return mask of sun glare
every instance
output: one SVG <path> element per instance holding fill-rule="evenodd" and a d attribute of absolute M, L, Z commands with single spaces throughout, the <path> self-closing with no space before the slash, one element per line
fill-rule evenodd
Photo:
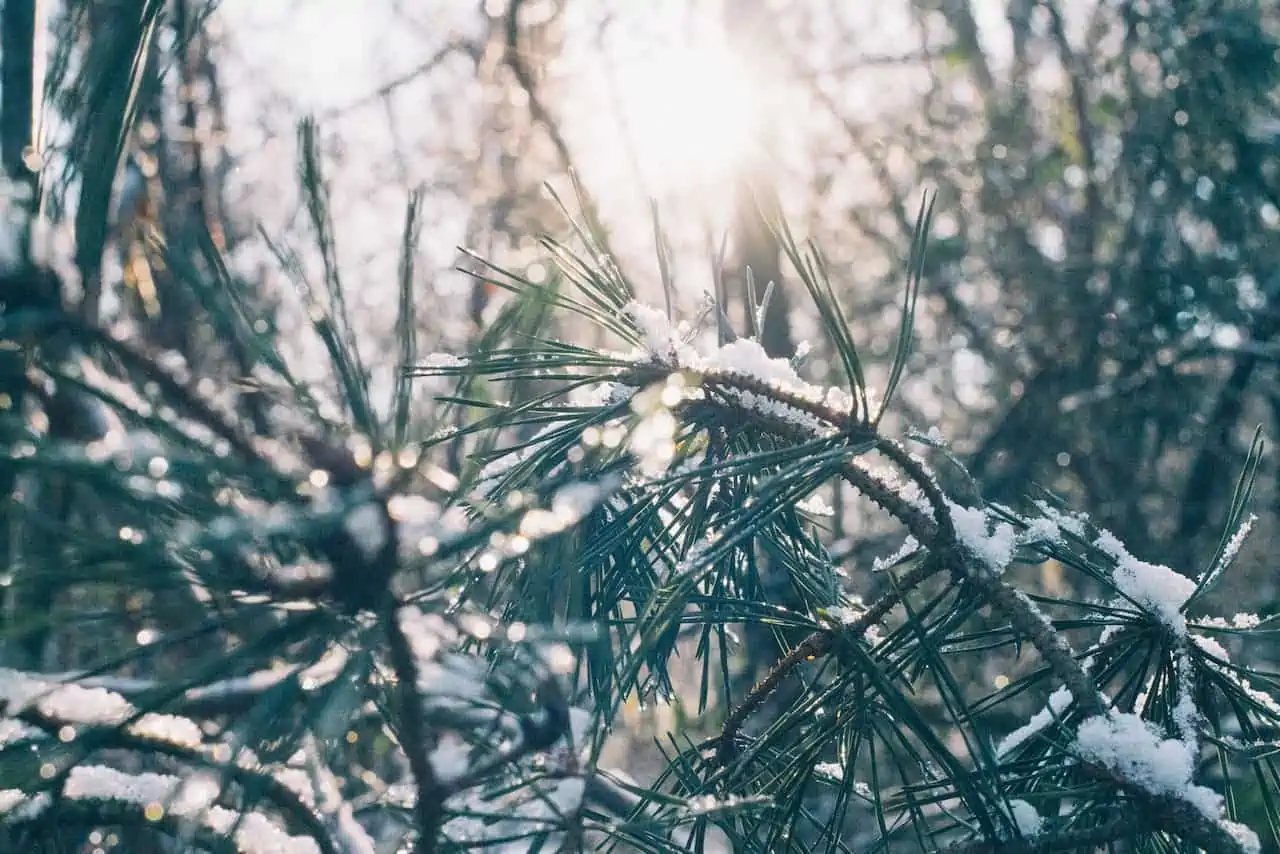
<path fill-rule="evenodd" d="M 614 65 L 614 104 L 635 165 L 649 193 L 656 195 L 701 195 L 714 188 L 722 188 L 760 147 L 760 124 L 762 105 L 750 71 L 719 34 L 704 27 L 669 42 L 645 49 Z"/>

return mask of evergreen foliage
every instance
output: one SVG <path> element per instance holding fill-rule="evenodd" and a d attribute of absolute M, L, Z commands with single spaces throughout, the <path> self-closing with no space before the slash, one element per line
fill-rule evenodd
<path fill-rule="evenodd" d="M 58 167 L 34 162 L 32 108 L 35 4 L 6 0 L 0 79 L 0 407 L 0 852 L 76 852 L 92 849 L 310 854 L 483 851 L 792 852 L 1195 852 L 1253 854 L 1280 850 L 1277 674 L 1248 663 L 1276 635 L 1272 616 L 1216 611 L 1214 596 L 1255 523 L 1248 506 L 1264 453 L 1259 430 L 1234 481 L 1218 464 L 1228 427 L 1208 432 L 1173 515 L 1184 538 L 1147 557 L 1035 482 L 1044 461 L 1030 452 L 1009 473 L 993 464 L 1000 452 L 1054 432 L 1139 437 L 1156 421 L 1157 449 L 1127 471 L 1108 457 L 1109 479 L 1149 487 L 1162 450 L 1186 430 L 1181 397 L 1119 407 L 1065 425 L 1059 392 L 1107 391 L 1108 358 L 1134 378 L 1198 316 L 1227 317 L 1264 345 L 1277 331 L 1266 283 L 1239 274 L 1229 253 L 1208 258 L 1169 225 L 1188 218 L 1213 222 L 1221 241 L 1265 267 L 1274 240 L 1251 214 L 1273 196 L 1272 129 L 1244 135 L 1234 116 L 1270 96 L 1276 74 L 1258 3 L 1130 4 L 1125 37 L 1188 81 L 1147 91 L 1117 59 L 1130 104 L 1072 93 L 1073 131 L 1024 170 L 1014 132 L 1030 125 L 990 90 L 992 142 L 1011 151 L 1024 195 L 1073 210 L 1068 263 L 1055 271 L 1018 231 L 1025 276 L 1039 351 L 1077 344 L 1024 395 L 967 470 L 935 424 L 895 436 L 887 418 L 909 370 L 921 283 L 983 248 L 954 235 L 930 251 L 931 198 L 916 217 L 894 210 L 913 237 L 902 269 L 897 341 L 874 367 L 851 327 L 847 283 L 766 204 L 755 211 L 799 281 L 789 294 L 745 272 L 743 322 L 722 293 L 691 318 L 640 302 L 581 186 L 566 237 L 540 243 L 553 274 L 537 281 L 473 255 L 467 267 L 499 308 L 467 354 L 421 352 L 418 333 L 429 326 L 415 268 L 424 201 L 414 194 L 402 215 L 394 353 L 372 354 L 355 333 L 315 123 L 300 125 L 298 179 L 319 273 L 307 271 L 301 249 L 262 235 L 328 360 L 326 383 L 300 379 L 277 329 L 274 298 L 235 274 L 194 153 L 188 191 L 166 201 L 144 243 L 152 282 L 126 266 L 123 293 L 146 323 L 127 330 L 97 317 L 111 235 L 113 190 L 143 118 L 165 128 L 157 31 L 172 35 L 183 99 L 190 102 L 203 4 L 72 0 L 58 8 L 66 34 L 47 70 Z M 617 767 L 609 748 L 635 706 L 669 710 L 652 775 Z M 826 524 L 832 508 L 859 499 L 895 531 L 896 547 L 872 559 Z M 805 296 L 824 336 L 814 357 L 775 358 L 779 301 Z M 522 59 L 518 0 L 503 23 L 507 63 L 566 165 L 571 159 Z M 75 256 L 62 268 L 34 261 L 31 214 L 76 225 Z M 1242 350 L 1211 423 L 1233 425 L 1259 354 Z M 1105 140 L 1118 140 L 1131 182 L 1094 183 Z M 1191 554 L 1211 521 L 1218 546 L 1204 565 L 1159 563 Z M 1078 73 L 1055 3 L 1044 4 L 1063 65 Z M 672 288 L 663 224 L 653 214 L 661 283 Z M 1208 126 L 1162 136 L 1175 109 Z M 972 35 L 958 4 L 941 4 L 948 27 Z M 984 184 L 981 209 L 1018 217 Z M 1053 565 L 1071 582 L 1048 590 L 1037 569 Z M 976 62 L 977 48 L 958 39 L 955 62 Z M 742 664 L 778 649 L 761 676 Z M 1165 274 L 1171 255 L 1186 261 L 1180 282 Z M 1165 191 L 1138 199 L 1124 193 L 1157 182 Z M 1086 185 L 1065 180 L 1082 163 Z"/>
<path fill-rule="evenodd" d="M 54 580 L 74 604 L 50 613 L 14 613 L 11 636 L 43 623 L 55 636 L 89 629 L 117 638 L 73 675 L 4 671 L 0 791 L 8 850 L 68 850 L 104 827 L 148 827 L 209 850 L 367 852 L 388 837 L 417 852 L 476 849 L 700 851 L 716 837 L 743 851 L 1083 851 L 1125 843 L 1134 851 L 1256 852 L 1277 832 L 1274 676 L 1232 663 L 1225 642 L 1271 634 L 1269 619 L 1205 613 L 1204 596 L 1223 577 L 1251 524 L 1246 508 L 1262 445 L 1257 439 L 1212 563 L 1180 572 L 1133 558 L 1117 539 L 1043 493 L 1016 507 L 950 497 L 917 446 L 964 479 L 936 431 L 899 441 L 878 427 L 906 363 L 930 206 L 923 207 L 905 279 L 901 335 L 885 389 L 873 389 L 819 252 L 776 227 L 817 311 L 846 381 L 828 389 L 801 380 L 796 363 L 768 357 L 748 328 L 735 334 L 718 304 L 686 322 L 638 302 L 590 227 L 577 227 L 575 244 L 543 241 L 559 272 L 541 285 L 489 266 L 484 276 L 512 293 L 501 316 L 466 357 L 415 352 L 412 258 L 418 231 L 413 200 L 405 218 L 398 379 L 390 399 L 379 400 L 349 325 L 336 264 L 311 288 L 282 247 L 332 362 L 332 389 L 300 383 L 230 277 L 206 274 L 189 280 L 207 321 L 252 356 L 253 393 L 270 400 L 264 434 L 232 404 L 236 391 L 198 383 L 182 365 L 54 308 L 9 308 L 3 329 L 28 357 L 32 390 L 71 389 L 102 430 L 88 441 L 43 433 L 39 419 L 8 417 L 4 452 L 22 488 L 16 525 L 24 547 L 17 570 Z M 902 526 L 903 548 L 874 567 L 841 566 L 823 532 L 824 496 L 833 484 L 854 489 Z M 659 745 L 667 767 L 647 785 L 601 763 L 605 738 L 627 702 L 677 704 L 686 722 Z M 734 695 L 735 626 L 768 626 L 786 651 L 749 694 Z M 302 180 L 323 259 L 333 254 L 323 179 L 304 124 Z M 1064 601 L 1026 586 L 1020 568 L 1052 560 L 1079 576 L 1089 596 Z M 454 377 L 455 388 L 423 423 L 410 416 L 413 381 L 425 375 Z M 609 332 L 617 350 L 587 349 L 547 333 L 554 315 Z M 95 514 L 49 517 L 35 487 L 52 477 Z M 998 655 L 1017 676 L 992 693 L 957 676 Z M 761 594 L 759 564 L 766 556 L 789 580 L 788 607 Z M 141 628 L 129 638 L 105 605 L 125 598 Z M 789 704 L 769 706 L 771 694 L 792 680 L 804 686 Z M 90 355 L 76 360 L 46 343 L 65 336 Z M 1251 829 L 1240 822 L 1241 800 L 1261 801 Z"/>

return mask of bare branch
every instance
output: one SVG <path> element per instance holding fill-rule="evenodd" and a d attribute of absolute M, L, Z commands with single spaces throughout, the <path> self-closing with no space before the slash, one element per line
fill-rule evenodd
<path fill-rule="evenodd" d="M 529 67 L 521 50 L 519 16 L 524 0 L 511 0 L 506 16 L 506 40 L 504 61 L 527 98 L 531 117 L 544 127 L 555 149 L 562 169 L 571 174 L 580 174 L 567 142 L 557 122 L 542 98 L 533 73 Z M 618 264 L 618 255 L 613 251 L 607 234 L 600 224 L 597 204 L 584 183 L 578 182 L 586 219 L 595 227 L 596 237 L 601 241 L 604 254 Z"/>
<path fill-rule="evenodd" d="M 479 47 L 470 41 L 452 41 L 442 47 L 417 66 L 390 79 L 372 91 L 342 106 L 329 109 L 318 115 L 319 121 L 327 121 L 376 103 L 433 71 L 454 55 L 461 54 L 475 62 L 479 61 L 481 51 Z"/>

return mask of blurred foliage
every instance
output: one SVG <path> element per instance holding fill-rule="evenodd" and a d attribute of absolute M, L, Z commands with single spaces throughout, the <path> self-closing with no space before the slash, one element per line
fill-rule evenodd
<path fill-rule="evenodd" d="M 552 70 L 581 2 L 491 4 L 414 73 L 445 76 L 443 111 L 469 107 L 478 145 L 433 152 L 441 178 L 413 186 L 400 162 L 405 209 L 383 212 L 396 257 L 383 301 L 370 300 L 344 246 L 341 151 L 314 119 L 297 124 L 295 215 L 278 234 L 231 192 L 224 43 L 214 5 L 188 0 L 73 1 L 45 8 L 49 54 L 38 58 L 34 0 L 6 0 L 0 47 L 0 334 L 3 633 L 0 842 L 14 850 L 296 850 L 502 850 L 819 851 L 1243 850 L 1226 821 L 1246 823 L 1277 850 L 1276 691 L 1271 624 L 1232 613 L 1274 610 L 1275 578 L 1238 548 L 1269 553 L 1280 491 L 1253 424 L 1275 421 L 1277 147 L 1277 11 L 1267 2 L 1001 3 L 1009 45 L 997 51 L 965 0 L 904 3 L 920 50 L 846 64 L 819 41 L 866 45 L 856 13 L 807 2 L 726 6 L 734 41 L 813 114 L 800 174 L 790 153 L 744 168 L 733 198 L 733 253 L 720 241 L 707 298 L 690 313 L 666 212 L 614 221 L 560 118 L 571 112 Z M 1193 753 L 1196 779 L 1227 796 L 1222 817 L 1187 807 L 1195 786 L 1155 792 L 1082 752 L 1077 733 L 1108 711 L 1150 721 L 1166 750 Z M 440 198 L 464 199 L 466 287 L 447 291 L 426 260 Z M 912 108 L 862 117 L 840 87 L 880 63 L 920 84 Z M 1146 559 L 1178 568 L 1176 619 L 1134 590 L 1104 528 Z M 644 742 L 635 710 L 661 723 L 636 780 L 616 768 L 618 739 Z M 538 185 L 552 172 L 571 178 L 578 218 Z M 1038 732 L 1003 752 L 995 743 L 1040 710 Z M 616 246 L 638 233 L 658 247 L 642 266 Z M 998 538 L 1012 549 L 993 575 L 980 557 Z M 826 252 L 802 243 L 782 222 L 803 222 Z M 935 203 L 911 215 L 921 185 L 937 188 Z M 869 192 L 850 195 L 844 173 L 855 166 Z M 888 437 L 914 436 L 929 464 Z M 794 370 L 833 390 L 809 396 Z"/>

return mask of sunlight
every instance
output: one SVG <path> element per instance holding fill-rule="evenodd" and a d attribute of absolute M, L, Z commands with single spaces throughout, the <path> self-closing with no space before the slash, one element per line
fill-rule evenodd
<path fill-rule="evenodd" d="M 640 56 L 612 62 L 612 101 L 629 150 L 625 152 L 649 193 L 661 197 L 672 195 L 699 197 L 732 181 L 735 173 L 760 149 L 761 99 L 751 73 L 714 26 L 695 27 L 666 43 L 653 45 Z"/>

